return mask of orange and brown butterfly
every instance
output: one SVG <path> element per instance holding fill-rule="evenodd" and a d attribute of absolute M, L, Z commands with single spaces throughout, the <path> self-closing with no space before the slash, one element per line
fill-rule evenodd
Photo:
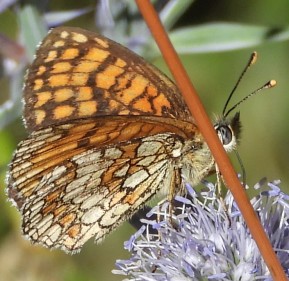
<path fill-rule="evenodd" d="M 21 213 L 23 234 L 34 243 L 38 243 L 50 248 L 59 248 L 71 253 L 79 251 L 85 242 L 92 237 L 99 241 L 123 222 L 128 219 L 151 198 L 159 192 L 174 195 L 181 191 L 179 180 L 182 177 L 193 186 L 214 169 L 214 160 L 183 99 L 174 83 L 157 69 L 126 48 L 100 35 L 79 28 L 61 27 L 52 30 L 43 41 L 37 51 L 35 59 L 29 68 L 24 89 L 24 118 L 26 127 L 30 134 L 27 139 L 20 143 L 14 155 L 8 174 L 8 196 Z M 237 136 L 234 132 L 240 122 L 238 113 L 231 121 L 221 121 L 216 128 L 224 144 L 229 149 L 235 146 Z"/>

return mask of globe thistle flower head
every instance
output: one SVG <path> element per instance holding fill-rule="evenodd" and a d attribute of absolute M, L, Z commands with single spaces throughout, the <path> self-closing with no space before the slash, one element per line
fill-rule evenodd
<path fill-rule="evenodd" d="M 206 190 L 199 193 L 187 184 L 187 197 L 176 196 L 173 217 L 169 215 L 169 203 L 167 202 L 155 207 L 147 214 L 147 218 L 142 220 L 143 225 L 125 244 L 125 248 L 132 253 L 129 260 L 119 260 L 115 263 L 118 269 L 112 272 L 128 276 L 125 280 L 146 281 L 156 281 L 219 280 L 236 280 L 240 281 L 255 280 L 273 280 L 265 263 L 256 245 L 230 192 L 222 198 L 216 196 L 214 185 L 206 182 Z M 289 277 L 289 197 L 279 189 L 280 181 L 269 182 L 265 191 L 265 181 L 261 181 L 253 187 L 259 191 L 259 195 L 250 200 L 287 275 Z"/>

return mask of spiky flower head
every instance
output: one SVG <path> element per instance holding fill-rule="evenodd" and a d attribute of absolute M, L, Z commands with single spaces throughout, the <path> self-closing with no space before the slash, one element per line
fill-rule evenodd
<path fill-rule="evenodd" d="M 168 212 L 168 203 L 157 206 L 148 213 L 148 219 L 142 219 L 143 226 L 125 243 L 125 248 L 131 252 L 130 260 L 117 260 L 116 265 L 119 269 L 112 271 L 117 274 L 127 275 L 127 280 L 144 281 L 163 281 L 167 280 L 174 281 L 201 280 L 236 280 L 240 281 L 255 280 L 272 280 L 268 269 L 258 249 L 229 190 L 225 196 L 221 198 L 215 195 L 213 184 L 206 183 L 207 191 L 197 192 L 187 185 L 188 197 L 176 197 L 175 213 L 173 217 L 173 225 Z M 280 181 L 267 183 L 268 187 L 264 190 L 265 181 L 256 184 L 254 188 L 259 190 L 259 194 L 251 200 L 253 206 L 288 277 L 289 275 L 289 196 L 282 192 L 279 187 Z"/>

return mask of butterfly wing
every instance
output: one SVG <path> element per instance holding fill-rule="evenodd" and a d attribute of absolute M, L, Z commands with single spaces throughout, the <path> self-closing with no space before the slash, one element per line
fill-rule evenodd
<path fill-rule="evenodd" d="M 150 198 L 162 188 L 169 186 L 176 168 L 176 159 L 180 155 L 183 144 L 183 139 L 175 133 L 167 133 L 169 125 L 143 122 L 136 120 L 128 121 L 124 120 L 104 120 L 100 121 L 88 120 L 76 122 L 36 131 L 20 144 L 10 167 L 8 192 L 10 197 L 21 212 L 22 218 L 22 229 L 25 236 L 34 243 L 39 243 L 50 248 L 60 248 L 71 253 L 77 252 L 89 238 L 95 236 L 96 241 L 100 241 L 103 236 L 115 229 L 120 223 L 127 219 Z"/>
<path fill-rule="evenodd" d="M 78 251 L 90 237 L 95 236 L 97 241 L 117 227 L 120 223 L 128 218 L 151 197 L 161 189 L 169 187 L 175 172 L 179 169 L 177 162 L 185 140 L 193 139 L 198 131 L 188 110 L 175 85 L 167 77 L 134 53 L 114 42 L 97 34 L 77 28 L 63 27 L 53 29 L 43 41 L 37 51 L 35 59 L 29 68 L 24 89 L 24 120 L 30 134 L 28 138 L 19 144 L 8 173 L 8 194 L 22 215 L 22 231 L 32 242 L 42 244 L 50 248 L 61 248 L 71 253 Z"/>
<path fill-rule="evenodd" d="M 175 85 L 171 80 L 153 66 L 131 51 L 117 43 L 97 34 L 78 28 L 60 27 L 52 30 L 43 41 L 37 51 L 35 59 L 28 72 L 24 90 L 24 99 L 25 103 L 24 116 L 26 126 L 29 131 L 55 124 L 82 118 L 102 116 L 123 115 L 160 116 L 186 121 L 194 122 L 183 99 Z"/>

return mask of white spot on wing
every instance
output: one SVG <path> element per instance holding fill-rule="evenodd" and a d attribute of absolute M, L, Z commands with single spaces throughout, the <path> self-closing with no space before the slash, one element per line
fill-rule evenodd
<path fill-rule="evenodd" d="M 142 182 L 149 177 L 149 175 L 145 170 L 141 170 L 137 172 L 136 172 L 126 179 L 123 185 L 123 187 L 127 187 L 134 188 L 140 184 Z"/>
<path fill-rule="evenodd" d="M 162 146 L 162 143 L 155 141 L 145 141 L 139 146 L 137 154 L 140 156 L 149 156 L 157 154 L 159 150 Z"/>
<path fill-rule="evenodd" d="M 105 212 L 104 211 L 100 206 L 96 206 L 90 209 L 91 210 L 86 211 L 82 217 L 82 223 L 87 224 L 91 224 L 97 222 L 98 219 L 103 216 Z"/>
<path fill-rule="evenodd" d="M 80 208 L 84 210 L 87 210 L 99 203 L 99 201 L 100 201 L 104 198 L 105 194 L 95 194 L 90 196 L 82 203 L 82 204 Z"/>
<path fill-rule="evenodd" d="M 120 150 L 116 148 L 109 148 L 105 150 L 105 154 L 104 157 L 110 159 L 115 159 L 120 158 L 122 154 L 121 150 Z"/>
<path fill-rule="evenodd" d="M 125 176 L 129 168 L 129 164 L 126 164 L 126 165 L 116 171 L 115 170 L 114 176 L 117 177 L 121 177 Z"/>
<path fill-rule="evenodd" d="M 62 229 L 60 225 L 58 224 L 53 225 L 44 235 L 47 236 L 47 239 L 45 239 L 45 243 L 49 246 L 51 246 L 57 241 L 60 236 L 62 232 Z"/>
<path fill-rule="evenodd" d="M 117 204 L 106 212 L 101 220 L 100 224 L 103 226 L 108 226 L 112 225 L 118 221 L 130 207 L 130 205 L 128 204 Z"/>

